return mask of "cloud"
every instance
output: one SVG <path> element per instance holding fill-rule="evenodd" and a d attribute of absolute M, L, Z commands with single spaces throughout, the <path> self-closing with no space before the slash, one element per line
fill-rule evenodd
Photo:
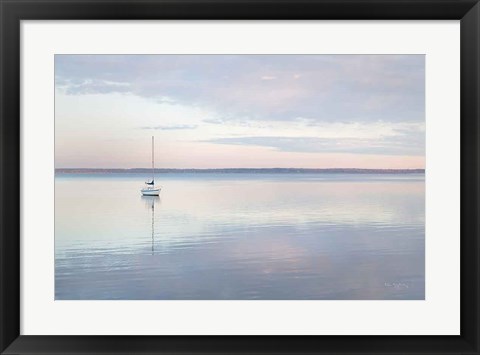
<path fill-rule="evenodd" d="M 197 127 L 197 125 L 172 125 L 170 126 L 148 126 L 140 127 L 140 129 L 149 130 L 177 130 L 196 129 Z"/>
<path fill-rule="evenodd" d="M 224 122 L 223 120 L 219 119 L 206 119 L 202 120 L 202 122 L 210 124 L 223 124 Z"/>
<path fill-rule="evenodd" d="M 411 136 L 399 136 L 381 139 L 343 138 L 323 138 L 307 136 L 303 137 L 279 137 L 275 136 L 269 137 L 266 136 L 262 137 L 255 136 L 249 137 L 239 137 L 219 138 L 208 140 L 209 143 L 232 145 L 257 146 L 266 147 L 285 152 L 320 153 L 341 153 L 364 154 L 391 155 L 424 155 L 424 140 L 423 135 L 418 134 Z"/>
<path fill-rule="evenodd" d="M 381 120 L 388 122 L 423 122 L 425 107 L 425 64 L 423 55 L 91 55 L 56 55 L 55 59 L 56 89 L 66 94 L 74 95 L 121 93 L 178 105 L 201 107 L 222 117 L 224 121 L 247 119 L 261 121 L 278 120 L 293 121 L 300 117 L 312 119 L 318 122 L 371 122 Z"/>
<path fill-rule="evenodd" d="M 106 80 L 92 79 L 83 79 L 74 80 L 63 78 L 59 78 L 56 82 L 56 87 L 60 89 L 60 90 L 64 90 L 66 94 L 74 95 L 81 94 L 105 94 L 113 92 L 122 93 L 128 93 L 132 92 L 131 84 L 127 82 L 119 82 Z"/>

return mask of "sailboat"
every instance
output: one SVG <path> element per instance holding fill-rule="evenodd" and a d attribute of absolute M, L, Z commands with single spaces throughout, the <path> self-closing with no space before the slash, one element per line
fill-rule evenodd
<path fill-rule="evenodd" d="M 159 187 L 155 187 L 155 178 L 154 157 L 154 138 L 152 135 L 152 180 L 150 181 L 145 182 L 145 187 L 141 189 L 141 191 L 142 195 L 147 196 L 159 196 L 159 195 L 161 188 Z"/>

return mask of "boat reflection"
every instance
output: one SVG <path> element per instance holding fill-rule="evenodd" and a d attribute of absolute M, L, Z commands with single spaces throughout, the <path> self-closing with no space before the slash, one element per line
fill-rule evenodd
<path fill-rule="evenodd" d="M 151 247 L 152 255 L 154 255 L 155 251 L 155 225 L 154 227 L 155 219 L 155 204 L 160 204 L 161 201 L 159 196 L 141 196 L 142 199 L 145 203 L 145 207 L 151 210 Z"/>

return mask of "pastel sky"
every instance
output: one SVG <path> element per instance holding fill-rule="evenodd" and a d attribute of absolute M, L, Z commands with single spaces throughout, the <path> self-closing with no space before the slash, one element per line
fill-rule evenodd
<path fill-rule="evenodd" d="M 55 155 L 57 168 L 128 168 L 149 167 L 151 136 L 155 136 L 156 168 L 292 167 L 305 168 L 425 168 L 425 61 L 422 55 L 55 55 Z"/>

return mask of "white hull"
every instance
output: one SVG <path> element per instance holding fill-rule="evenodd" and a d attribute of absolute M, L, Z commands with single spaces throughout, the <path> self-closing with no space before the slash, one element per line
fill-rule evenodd
<path fill-rule="evenodd" d="M 141 191 L 142 195 L 147 196 L 159 196 L 160 190 L 162 189 L 158 188 L 149 188 L 147 189 L 142 189 Z"/>

